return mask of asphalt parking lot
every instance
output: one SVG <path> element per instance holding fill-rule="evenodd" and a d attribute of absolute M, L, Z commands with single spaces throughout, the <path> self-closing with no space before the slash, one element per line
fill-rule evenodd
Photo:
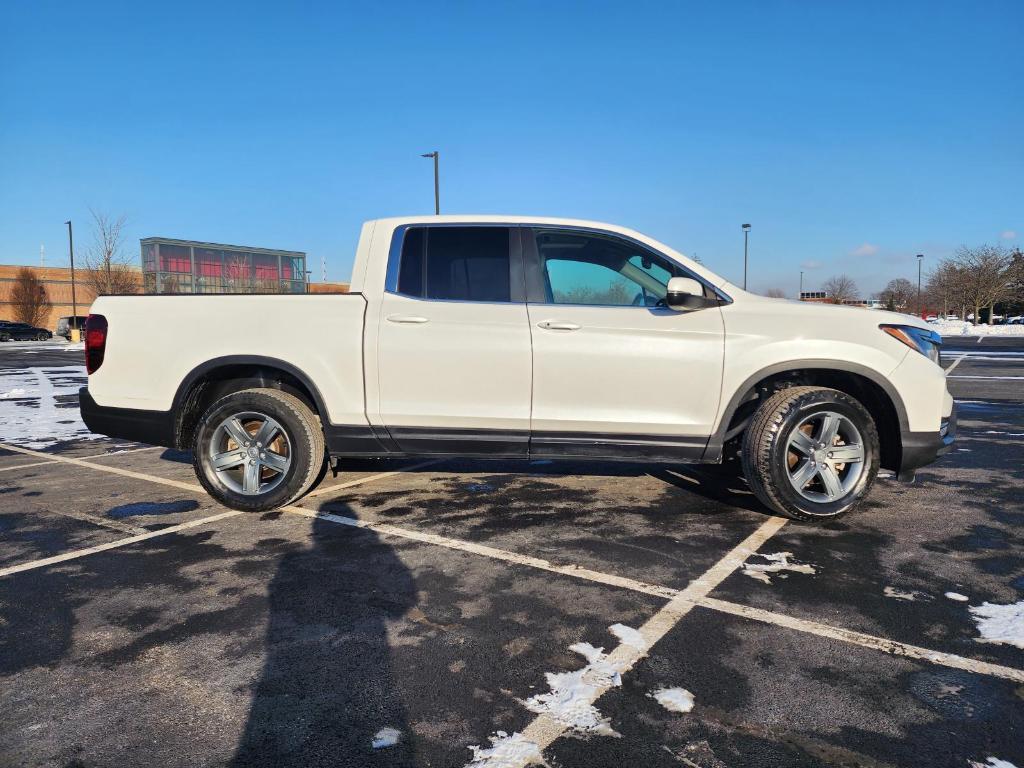
<path fill-rule="evenodd" d="M 81 351 L 57 342 L 0 346 L 0 766 L 437 766 L 541 764 L 552 766 L 1024 766 L 1024 380 L 1024 339 L 947 339 L 944 360 L 961 419 L 955 451 L 921 472 L 913 485 L 882 478 L 861 511 L 828 526 L 807 526 L 767 516 L 739 480 L 700 467 L 443 462 L 435 463 L 355 462 L 293 507 L 260 516 L 225 510 L 201 493 L 187 454 L 90 436 L 77 419 L 77 387 L 85 380 Z M 986 604 L 1017 607 L 1017 637 L 982 633 L 977 612 Z"/>

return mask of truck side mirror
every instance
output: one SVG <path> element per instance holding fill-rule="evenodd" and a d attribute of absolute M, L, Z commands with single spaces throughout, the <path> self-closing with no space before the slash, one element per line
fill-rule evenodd
<path fill-rule="evenodd" d="M 680 312 L 699 310 L 713 305 L 717 302 L 705 298 L 703 285 L 698 281 L 692 278 L 682 277 L 671 277 L 668 283 L 665 303 L 670 309 Z"/>

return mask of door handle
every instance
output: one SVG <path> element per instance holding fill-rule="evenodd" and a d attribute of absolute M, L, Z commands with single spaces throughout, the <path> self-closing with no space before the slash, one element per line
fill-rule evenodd
<path fill-rule="evenodd" d="M 543 321 L 538 323 L 538 327 L 548 330 L 565 331 L 571 331 L 578 330 L 581 326 L 577 324 L 551 321 Z"/>
<path fill-rule="evenodd" d="M 390 315 L 385 318 L 390 322 L 405 324 L 420 324 L 428 322 L 428 318 L 420 316 L 396 315 Z"/>

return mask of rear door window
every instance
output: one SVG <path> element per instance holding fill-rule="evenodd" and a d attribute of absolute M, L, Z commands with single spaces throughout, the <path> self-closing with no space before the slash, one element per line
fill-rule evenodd
<path fill-rule="evenodd" d="M 419 298 L 456 301 L 507 302 L 511 301 L 510 282 L 510 230 L 506 227 L 427 227 L 410 227 L 404 234 L 397 288 L 399 293 Z"/>

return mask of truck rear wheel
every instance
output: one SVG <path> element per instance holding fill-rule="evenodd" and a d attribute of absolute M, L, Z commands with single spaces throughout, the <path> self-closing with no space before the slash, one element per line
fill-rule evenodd
<path fill-rule="evenodd" d="M 744 436 L 742 462 L 748 484 L 759 500 L 773 511 L 800 521 L 821 521 L 834 519 L 848 512 L 869 490 L 878 472 L 880 451 L 877 429 L 871 416 L 859 401 L 840 391 L 821 387 L 803 386 L 785 389 L 768 398 L 757 410 Z"/>
<path fill-rule="evenodd" d="M 285 505 L 303 495 L 322 474 L 326 459 L 323 431 L 318 418 L 299 398 L 276 389 L 254 388 L 233 393 L 214 402 L 198 421 L 193 444 L 193 464 L 198 479 L 208 493 L 225 506 L 246 511 L 266 511 Z"/>

